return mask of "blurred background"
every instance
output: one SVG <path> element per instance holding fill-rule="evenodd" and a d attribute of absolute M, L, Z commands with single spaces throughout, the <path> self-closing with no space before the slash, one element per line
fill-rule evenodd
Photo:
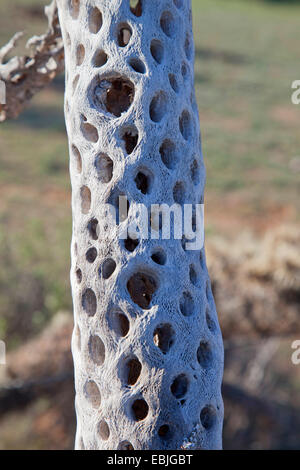
<path fill-rule="evenodd" d="M 207 170 L 206 207 L 206 246 L 208 262 L 225 344 L 225 372 L 223 389 L 225 405 L 224 449 L 300 449 L 300 367 L 292 364 L 292 342 L 300 338 L 300 187 L 300 107 L 291 103 L 291 83 L 300 78 L 299 26 L 300 2 L 284 0 L 193 0 L 193 8 L 196 51 L 195 84 L 200 115 L 204 157 Z M 73 447 L 75 424 L 72 360 L 69 350 L 72 325 L 72 307 L 69 281 L 71 221 L 67 142 L 63 112 L 64 77 L 60 76 L 46 89 L 37 95 L 17 120 L 1 124 L 0 133 L 0 339 L 7 343 L 7 367 L 0 366 L 0 449 L 69 449 Z M 16 31 L 24 30 L 26 38 L 45 32 L 47 23 L 42 11 L 48 0 L 0 0 L 0 44 L 4 45 Z M 25 52 L 20 46 L 16 52 Z"/>

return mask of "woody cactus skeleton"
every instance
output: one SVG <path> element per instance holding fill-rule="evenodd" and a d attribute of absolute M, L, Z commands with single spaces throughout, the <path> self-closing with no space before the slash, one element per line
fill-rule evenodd
<path fill-rule="evenodd" d="M 123 239 L 117 236 L 128 222 L 140 226 L 140 203 L 149 209 L 154 204 L 197 204 L 203 202 L 205 175 L 201 151 L 199 124 L 193 81 L 193 44 L 190 0 L 56 0 L 64 45 L 66 77 L 65 111 L 70 150 L 70 170 L 72 183 L 73 229 L 71 277 L 74 305 L 75 326 L 72 343 L 75 368 L 77 427 L 76 449 L 220 449 L 223 407 L 220 389 L 223 369 L 223 346 L 203 250 L 187 250 L 188 239 L 137 239 L 129 235 Z M 107 203 L 115 207 L 119 226 L 107 228 L 104 236 L 99 236 L 99 227 L 103 220 L 102 206 Z M 128 198 L 128 216 L 117 210 L 119 195 Z"/>

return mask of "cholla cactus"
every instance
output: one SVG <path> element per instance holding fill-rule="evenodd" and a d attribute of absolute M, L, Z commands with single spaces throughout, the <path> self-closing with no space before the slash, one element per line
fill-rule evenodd
<path fill-rule="evenodd" d="M 129 209 L 128 216 L 118 213 L 119 228 L 129 221 L 139 225 L 139 205 L 202 203 L 205 179 L 200 143 L 198 115 L 193 83 L 193 45 L 190 0 L 57 0 L 59 16 L 65 46 L 66 80 L 65 112 L 70 148 L 70 166 L 73 194 L 73 233 L 71 278 L 74 302 L 75 326 L 72 345 L 76 374 L 77 449 L 179 449 L 185 446 L 192 434 L 195 447 L 205 449 L 220 448 L 223 410 L 220 388 L 223 369 L 223 346 L 203 250 L 187 250 L 186 240 L 136 239 L 132 236 L 120 240 L 113 227 L 107 227 L 106 237 L 100 237 L 98 228 L 103 219 L 102 204 L 109 203 L 117 209 L 118 196 L 127 196 Z"/>

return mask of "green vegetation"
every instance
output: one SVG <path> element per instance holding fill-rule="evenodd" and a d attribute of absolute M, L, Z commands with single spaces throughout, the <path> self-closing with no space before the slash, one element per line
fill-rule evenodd
<path fill-rule="evenodd" d="M 195 82 L 200 113 L 204 153 L 208 176 L 206 200 L 209 204 L 207 211 L 213 213 L 218 204 L 221 211 L 238 217 L 237 205 L 242 206 L 241 225 L 246 214 L 254 214 L 263 219 L 267 218 L 266 208 L 291 208 L 290 217 L 294 218 L 300 202 L 297 196 L 299 176 L 290 162 L 300 161 L 300 108 L 291 104 L 291 82 L 299 78 L 299 6 L 285 3 L 249 0 L 194 0 L 194 29 L 196 44 Z M 0 338 L 7 338 L 11 347 L 38 331 L 53 314 L 62 309 L 72 310 L 69 283 L 69 247 L 71 230 L 70 194 L 67 144 L 63 114 L 63 76 L 47 90 L 41 92 L 17 121 L 2 124 L 0 132 Z M 41 5 L 48 4 L 46 0 L 2 0 L 0 7 L 0 40 L 2 44 L 16 31 L 26 28 L 26 37 L 43 32 L 46 23 L 41 14 Z M 219 222 L 210 216 L 208 233 L 214 232 Z M 237 202 L 231 207 L 231 199 Z"/>

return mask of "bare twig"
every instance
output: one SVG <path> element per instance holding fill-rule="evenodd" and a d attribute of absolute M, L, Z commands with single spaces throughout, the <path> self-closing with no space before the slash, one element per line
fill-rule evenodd
<path fill-rule="evenodd" d="M 31 55 L 27 56 L 13 57 L 5 63 L 7 56 L 15 47 L 18 41 L 22 37 L 23 33 L 16 33 L 12 39 L 0 51 L 0 80 L 4 81 L 6 86 L 6 105 L 0 105 L 0 122 L 12 118 L 16 118 L 21 112 L 29 100 L 39 91 L 49 84 L 64 68 L 64 51 L 55 0 L 53 0 L 51 4 L 45 8 L 45 13 L 48 18 L 49 27 L 47 33 L 41 36 L 33 36 L 27 43 L 27 48 L 31 50 Z"/>

